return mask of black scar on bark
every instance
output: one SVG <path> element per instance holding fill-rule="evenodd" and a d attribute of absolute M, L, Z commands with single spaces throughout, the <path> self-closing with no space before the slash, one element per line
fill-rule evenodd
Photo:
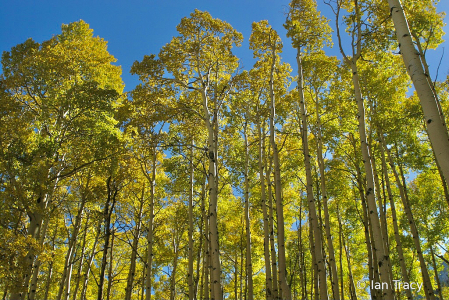
<path fill-rule="evenodd" d="M 429 124 L 433 121 L 430 119 L 426 121 L 428 122 L 427 123 Z"/>

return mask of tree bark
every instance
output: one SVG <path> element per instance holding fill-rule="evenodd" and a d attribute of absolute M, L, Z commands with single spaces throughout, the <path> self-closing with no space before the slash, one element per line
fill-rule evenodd
<path fill-rule="evenodd" d="M 313 231 L 314 241 L 314 246 L 316 265 L 316 271 L 318 272 L 319 280 L 319 294 L 320 299 L 328 299 L 327 288 L 327 284 L 325 264 L 322 251 L 323 244 L 322 241 L 322 235 L 317 216 L 315 200 L 313 192 L 313 180 L 312 176 L 308 140 L 308 128 L 306 106 L 304 97 L 303 86 L 302 64 L 301 57 L 300 48 L 297 48 L 297 54 L 296 58 L 298 67 L 298 84 L 299 104 L 301 116 L 302 128 L 301 136 L 302 138 L 304 163 L 306 174 L 306 181 L 307 199 L 309 211 L 309 216 L 311 227 Z M 334 294 L 338 294 L 338 287 Z"/>
<path fill-rule="evenodd" d="M 188 215 L 189 228 L 188 235 L 188 287 L 189 299 L 193 299 L 194 295 L 193 264 L 194 266 L 193 251 L 193 208 L 194 184 L 194 171 L 193 158 L 194 160 L 193 151 L 194 142 L 192 139 L 190 151 L 189 168 L 189 181 L 190 179 L 189 186 L 189 192 Z"/>
<path fill-rule="evenodd" d="M 270 243 L 270 248 L 272 264 L 273 288 L 273 299 L 279 299 L 278 277 L 277 270 L 277 258 L 275 244 L 274 218 L 273 206 L 272 183 L 271 178 L 272 160 L 272 156 L 270 156 L 269 163 L 268 165 L 266 160 L 265 162 L 266 168 L 266 177 L 268 189 L 268 195 L 269 203 L 268 201 L 269 213 L 269 221 Z M 271 147 L 271 142 L 270 144 L 269 150 Z M 266 159 L 266 154 L 265 157 Z"/>
<path fill-rule="evenodd" d="M 264 238 L 264 252 L 266 280 L 265 281 L 266 295 L 266 299 L 271 300 L 273 299 L 273 290 L 271 270 L 270 259 L 270 251 L 269 228 L 269 218 L 267 210 L 267 205 L 266 192 L 264 171 L 265 151 L 264 152 L 265 144 L 265 135 L 262 135 L 262 129 L 260 123 L 260 115 L 258 115 L 257 127 L 258 133 L 258 158 L 259 174 L 261 190 L 261 201 L 263 216 Z"/>
<path fill-rule="evenodd" d="M 141 232 L 142 218 L 144 200 L 145 188 L 145 184 L 143 184 L 142 189 L 140 200 L 139 212 L 135 218 L 136 228 L 135 226 L 135 231 L 133 235 L 133 241 L 131 246 L 131 250 L 130 267 L 127 278 L 127 285 L 125 289 L 125 300 L 131 300 L 135 275 L 136 267 L 136 260 L 137 256 L 138 244 Z"/>
<path fill-rule="evenodd" d="M 218 142 L 216 133 L 218 129 L 218 111 L 217 113 L 218 106 L 215 99 L 214 111 L 212 117 L 208 105 L 209 99 L 207 93 L 208 86 L 205 85 L 201 92 L 203 103 L 204 118 L 208 135 L 208 145 L 209 171 L 208 176 L 210 205 L 210 217 L 209 215 L 211 250 L 211 264 L 212 268 L 211 273 L 211 283 L 213 291 L 214 291 L 212 300 L 223 300 L 221 282 L 221 269 L 219 253 L 218 217 L 217 216 L 218 194 L 218 175 L 217 171 L 218 159 Z"/>
<path fill-rule="evenodd" d="M 340 51 L 343 56 L 346 63 L 351 66 L 354 95 L 357 103 L 358 115 L 357 115 L 360 140 L 360 146 L 364 165 L 366 180 L 366 197 L 368 208 L 368 213 L 373 234 L 373 256 L 377 257 L 376 265 L 378 266 L 380 275 L 382 282 L 390 283 L 389 279 L 392 277 L 389 273 L 390 268 L 389 266 L 390 262 L 388 257 L 385 252 L 380 224 L 375 197 L 375 190 L 372 166 L 367 142 L 365 118 L 365 108 L 359 81 L 357 62 L 361 55 L 362 46 L 361 42 L 362 36 L 362 14 L 357 0 L 354 0 L 355 20 L 355 29 L 353 35 L 353 48 L 352 46 L 353 55 L 352 59 L 347 57 L 342 47 L 339 29 L 339 18 L 340 5 L 337 11 L 336 25 Z M 391 300 L 395 299 L 395 293 L 389 285 L 388 288 L 382 291 L 384 297 Z"/>
<path fill-rule="evenodd" d="M 84 257 L 86 249 L 86 244 L 87 232 L 89 224 L 89 216 L 90 218 L 89 214 L 86 219 L 85 224 L 82 244 L 81 248 L 81 252 L 77 272 L 75 288 L 73 294 L 73 299 L 77 299 L 77 296 L 80 284 L 82 269 L 84 262 Z"/>
<path fill-rule="evenodd" d="M 110 228 L 112 212 L 113 212 L 115 204 L 118 191 L 115 186 L 114 188 L 111 183 L 112 177 L 110 176 L 107 180 L 107 200 L 105 204 L 104 213 L 104 244 L 102 256 L 102 262 L 100 267 L 99 284 L 97 296 L 97 300 L 103 300 L 103 293 L 105 274 L 107 262 L 107 256 L 111 234 L 111 228 Z"/>
<path fill-rule="evenodd" d="M 332 238 L 330 230 L 330 220 L 328 206 L 328 199 L 326 186 L 325 173 L 323 153 L 323 149 L 321 129 L 321 121 L 319 111 L 318 99 L 316 99 L 316 106 L 317 128 L 317 155 L 320 173 L 320 185 L 323 202 L 323 206 L 325 218 L 325 231 L 327 240 L 329 256 L 329 261 L 332 278 L 331 283 L 332 283 L 333 299 L 335 300 L 339 300 L 340 298 L 338 282 L 338 275 L 336 263 L 335 254 Z"/>
<path fill-rule="evenodd" d="M 66 292 L 64 299 L 69 299 L 70 291 L 66 289 L 70 287 L 70 283 L 72 270 L 73 260 L 75 252 L 75 247 L 77 242 L 79 230 L 81 227 L 82 213 L 83 215 L 85 204 L 87 199 L 86 199 L 85 195 L 82 195 L 80 206 L 78 210 L 74 226 L 73 231 L 68 244 L 68 248 L 65 259 L 63 273 L 61 278 L 57 300 L 61 299 L 65 288 Z"/>
<path fill-rule="evenodd" d="M 396 243 L 396 248 L 401 269 L 402 279 L 405 282 L 410 282 L 405 261 L 401 239 L 399 232 L 399 226 L 398 226 L 396 210 L 392 192 L 391 187 L 390 180 L 388 175 L 387 164 L 385 158 L 385 153 L 382 143 L 380 148 L 381 152 L 382 167 L 384 171 L 384 174 L 386 185 L 390 206 L 392 218 L 395 237 Z M 410 289 L 406 289 L 406 295 L 408 300 L 412 300 L 413 298 L 412 294 Z"/>
<path fill-rule="evenodd" d="M 249 300 L 253 300 L 254 296 L 253 287 L 253 272 L 251 258 L 251 237 L 250 222 L 249 199 L 249 178 L 248 180 L 249 172 L 249 149 L 247 127 L 247 122 L 245 122 L 244 127 L 245 158 L 244 174 L 245 180 L 245 196 L 244 194 L 245 202 L 245 217 L 246 239 L 246 273 L 247 291 L 248 289 L 247 298 Z"/>
<path fill-rule="evenodd" d="M 97 229 L 96 230 L 96 234 L 94 244 L 92 248 L 89 260 L 86 265 L 86 268 L 84 276 L 83 286 L 80 299 L 86 299 L 86 295 L 91 267 L 96 251 L 96 247 L 98 243 L 101 231 L 101 219 L 98 223 Z"/>
<path fill-rule="evenodd" d="M 407 22 L 400 0 L 388 0 L 390 11 L 396 31 L 397 38 L 399 43 L 399 48 L 402 55 L 405 66 L 420 100 L 429 137 L 435 153 L 435 157 L 442 169 L 445 179 L 449 178 L 449 137 L 446 125 L 441 117 L 442 113 L 438 107 L 436 96 L 427 78 L 430 75 L 425 73 L 421 62 L 419 52 L 415 49 Z"/>
<path fill-rule="evenodd" d="M 113 227 L 111 235 L 111 244 L 109 252 L 109 257 L 108 276 L 108 282 L 106 294 L 106 299 L 109 300 L 110 300 L 112 285 L 114 275 L 113 274 L 113 253 L 114 249 L 115 233 L 115 228 Z"/>
<path fill-rule="evenodd" d="M 430 248 L 432 260 L 433 267 L 435 275 L 435 278 L 437 283 L 439 296 L 439 299 L 442 300 L 444 299 L 442 293 L 442 288 L 441 283 L 439 277 L 437 265 L 436 263 L 434 251 L 432 245 Z"/>
<path fill-rule="evenodd" d="M 269 88 L 270 92 L 270 138 L 273 155 L 275 182 L 275 192 L 276 204 L 277 222 L 278 236 L 277 234 L 278 245 L 279 267 L 279 277 L 280 289 L 279 294 L 283 299 L 290 300 L 291 298 L 291 290 L 287 283 L 286 269 L 285 246 L 284 221 L 283 205 L 282 192 L 282 188 L 279 157 L 277 145 L 275 139 L 275 124 L 274 126 L 275 110 L 274 81 L 275 63 L 276 59 L 275 44 L 271 45 L 272 51 L 272 60 L 271 64 Z"/>
<path fill-rule="evenodd" d="M 423 278 L 423 283 L 427 300 L 432 300 L 436 299 L 434 293 L 429 274 L 428 273 L 426 263 L 422 252 L 418 233 L 414 219 L 409 202 L 406 192 L 405 188 L 401 182 L 392 158 L 390 151 L 387 147 L 383 136 L 381 136 L 383 146 L 386 152 L 389 159 L 390 164 L 390 168 L 392 169 L 400 194 L 400 195 L 406 215 L 409 222 L 411 232 L 420 263 L 421 270 L 421 274 Z"/>
<path fill-rule="evenodd" d="M 152 147 L 152 154 L 151 176 L 147 175 L 146 171 L 144 172 L 150 184 L 150 200 L 148 214 L 149 212 L 149 221 L 147 227 L 147 256 L 145 266 L 145 300 L 151 300 L 152 273 L 153 246 L 154 224 L 154 215 L 155 195 L 156 173 L 156 163 L 157 151 L 155 143 Z"/>

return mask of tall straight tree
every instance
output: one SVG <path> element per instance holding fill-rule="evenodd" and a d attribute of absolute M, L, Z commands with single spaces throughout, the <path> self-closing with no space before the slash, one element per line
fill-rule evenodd
<path fill-rule="evenodd" d="M 375 188 L 373 171 L 370 154 L 368 147 L 366 129 L 365 105 L 360 84 L 360 79 L 358 71 L 358 62 L 362 55 L 362 10 L 361 6 L 363 2 L 359 2 L 358 0 L 350 1 L 353 10 L 352 13 L 353 16 L 351 24 L 352 42 L 351 46 L 352 56 L 347 56 L 343 48 L 341 34 L 339 28 L 339 20 L 341 9 L 343 5 L 343 1 L 337 1 L 336 18 L 336 23 L 338 42 L 339 48 L 344 60 L 345 64 L 351 68 L 354 92 L 354 96 L 357 104 L 357 114 L 360 143 L 360 147 L 363 159 L 366 179 L 366 197 L 370 224 L 373 235 L 373 256 L 378 260 L 375 262 L 379 269 L 380 276 L 380 280 L 387 283 L 391 282 L 392 277 L 389 258 L 386 254 L 375 197 Z M 395 295 L 392 287 L 388 283 L 382 291 L 382 295 L 387 299 L 395 299 Z"/>
<path fill-rule="evenodd" d="M 291 299 L 291 291 L 287 282 L 285 249 L 284 216 L 282 193 L 282 186 L 280 170 L 279 151 L 276 141 L 275 130 L 276 107 L 275 102 L 275 92 L 279 92 L 279 88 L 283 88 L 278 84 L 284 82 L 282 78 L 289 70 L 290 66 L 286 64 L 281 64 L 279 55 L 282 51 L 282 42 L 276 31 L 272 29 L 266 20 L 253 23 L 253 28 L 250 40 L 250 48 L 254 50 L 254 56 L 259 59 L 255 66 L 267 70 L 269 78 L 268 87 L 270 110 L 269 120 L 270 134 L 270 143 L 272 148 L 274 168 L 275 190 L 276 208 L 277 216 L 279 271 L 279 295 L 284 299 Z M 278 74 L 277 83 L 275 88 L 275 75 Z"/>
<path fill-rule="evenodd" d="M 299 100 L 298 104 L 300 111 L 302 127 L 301 138 L 302 136 L 304 161 L 306 172 L 306 184 L 310 221 L 312 225 L 316 263 L 316 268 L 319 275 L 320 299 L 328 299 L 326 272 L 325 263 L 322 251 L 322 235 L 318 220 L 313 189 L 314 182 L 312 176 L 311 164 L 309 151 L 307 111 L 304 94 L 303 71 L 303 56 L 307 55 L 320 49 L 325 45 L 330 43 L 330 34 L 331 30 L 327 19 L 321 16 L 317 9 L 317 3 L 313 0 L 293 0 L 290 4 L 290 9 L 285 26 L 288 31 L 288 35 L 292 40 L 293 47 L 297 50 L 298 79 L 297 86 Z M 335 260 L 330 231 L 326 231 L 327 235 L 331 254 L 332 290 L 334 299 L 340 299 L 338 285 L 338 277 Z M 327 209 L 327 197 L 324 197 L 326 219 L 327 223 L 329 219 Z M 320 163 L 321 176 L 324 184 L 324 169 Z M 326 229 L 330 229 L 328 223 Z"/>
<path fill-rule="evenodd" d="M 111 64 L 116 60 L 107 50 L 106 43 L 103 39 L 93 36 L 93 31 L 83 20 L 62 26 L 62 33 L 40 44 L 30 39 L 12 48 L 10 52 L 4 52 L 2 56 L 3 73 L 0 77 L 2 94 L 0 98 L 3 115 L 2 124 L 11 126 L 8 135 L 2 134 L 2 147 L 8 145 L 2 154 L 7 157 L 0 172 L 5 179 L 11 182 L 11 189 L 17 206 L 23 208 L 29 218 L 27 234 L 41 246 L 45 239 L 47 227 L 43 226 L 49 215 L 60 181 L 73 175 L 95 161 L 104 159 L 117 150 L 115 146 L 120 136 L 113 113 L 123 89 L 120 68 Z M 39 260 L 32 246 L 29 252 L 19 264 L 27 264 L 27 271 L 16 276 L 22 276 L 12 292 L 12 299 L 22 299 L 28 292 L 28 298 L 34 299 L 38 284 Z"/>
<path fill-rule="evenodd" d="M 133 66 L 132 71 L 140 75 L 142 79 L 151 81 L 158 85 L 164 85 L 176 91 L 179 95 L 183 92 L 191 91 L 198 97 L 186 97 L 193 102 L 183 104 L 179 103 L 182 108 L 193 112 L 203 120 L 205 129 L 208 134 L 207 144 L 204 148 L 209 159 L 208 176 L 210 207 L 209 227 L 211 243 L 211 288 L 213 292 L 212 299 L 219 300 L 223 298 L 222 292 L 217 211 L 218 199 L 218 165 L 219 157 L 218 152 L 219 122 L 220 112 L 229 93 L 234 86 L 233 75 L 238 65 L 238 60 L 231 50 L 233 46 L 240 46 L 243 36 L 227 23 L 217 19 L 213 19 L 209 13 L 196 10 L 189 17 L 183 18 L 177 28 L 179 35 L 161 49 L 158 60 L 154 55 L 144 57 L 142 62 L 136 62 Z M 165 72 L 171 75 L 164 76 Z"/>

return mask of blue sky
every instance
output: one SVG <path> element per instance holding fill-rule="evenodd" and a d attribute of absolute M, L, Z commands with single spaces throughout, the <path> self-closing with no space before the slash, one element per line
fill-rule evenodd
<path fill-rule="evenodd" d="M 177 35 L 176 26 L 183 17 L 187 16 L 196 8 L 200 10 L 207 11 L 214 17 L 228 22 L 237 30 L 243 33 L 245 41 L 241 47 L 235 50 L 236 55 L 241 59 L 245 69 L 250 69 L 253 63 L 252 52 L 249 48 L 248 40 L 250 35 L 252 22 L 266 19 L 277 30 L 284 42 L 283 60 L 293 65 L 295 75 L 296 67 L 295 51 L 291 48 L 289 39 L 285 36 L 286 32 L 282 26 L 288 6 L 289 0 L 245 0 L 237 1 L 233 0 L 217 1 L 192 0 L 188 1 L 170 0 L 165 1 L 145 0 L 117 1 L 95 0 L 87 1 L 83 0 L 75 1 L 0 0 L 0 52 L 8 51 L 14 46 L 31 37 L 38 42 L 42 42 L 61 32 L 61 24 L 67 24 L 81 19 L 90 24 L 95 36 L 99 36 L 108 41 L 108 51 L 118 59 L 117 64 L 122 66 L 123 76 L 127 91 L 131 90 L 138 82 L 137 77 L 129 74 L 130 67 L 134 61 L 142 59 L 145 54 L 158 53 L 160 48 L 171 40 L 172 36 Z M 439 71 L 439 80 L 445 79 L 449 71 L 449 42 L 446 41 L 437 51 L 432 51 L 427 58 L 431 67 L 432 78 L 436 77 L 436 69 L 444 47 L 446 51 L 445 57 Z M 318 5 L 324 15 L 331 19 L 331 24 L 334 28 L 333 14 L 322 1 L 318 0 Z M 438 7 L 438 11 L 449 11 L 449 1 L 442 0 Z M 326 52 L 330 55 L 340 55 L 335 47 Z M 444 19 L 448 23 L 449 17 Z M 445 32 L 449 30 L 446 25 Z"/>

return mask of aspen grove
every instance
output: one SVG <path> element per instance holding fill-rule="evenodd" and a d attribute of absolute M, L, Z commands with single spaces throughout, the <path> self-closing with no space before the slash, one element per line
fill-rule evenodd
<path fill-rule="evenodd" d="M 83 20 L 62 26 L 61 32 L 38 44 L 31 38 L 3 53 L 0 80 L 0 293 L 3 300 L 60 300 L 259 299 L 338 299 L 449 299 L 449 137 L 446 121 L 449 111 L 449 75 L 445 81 L 434 81 L 425 57 L 427 49 L 436 49 L 443 41 L 444 13 L 437 13 L 433 0 L 325 0 L 333 21 L 319 12 L 316 0 L 292 0 L 285 10 L 284 38 L 265 20 L 254 20 L 251 35 L 245 37 L 230 24 L 198 9 L 180 20 L 176 34 L 157 52 L 136 58 L 129 72 L 139 79 L 139 85 L 125 93 L 121 70 L 103 38 L 97 37 Z M 244 67 L 234 52 L 247 38 L 255 64 Z M 288 46 L 296 51 L 296 61 L 285 61 L 281 55 Z M 330 47 L 338 49 L 339 57 L 325 54 Z"/>

